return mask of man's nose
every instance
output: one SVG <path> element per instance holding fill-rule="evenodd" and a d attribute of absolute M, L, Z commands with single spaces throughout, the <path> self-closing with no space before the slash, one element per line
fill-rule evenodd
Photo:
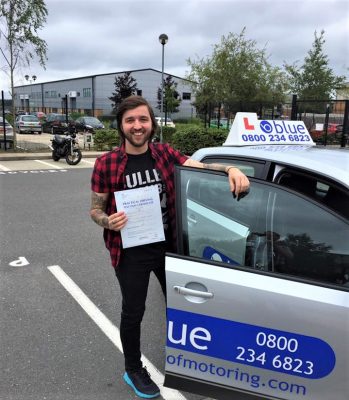
<path fill-rule="evenodd" d="M 141 128 L 142 127 L 141 122 L 137 119 L 135 119 L 134 124 L 134 128 L 137 129 Z"/>

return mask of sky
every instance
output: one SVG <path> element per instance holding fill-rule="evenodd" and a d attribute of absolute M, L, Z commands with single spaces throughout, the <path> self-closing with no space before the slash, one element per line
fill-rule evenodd
<path fill-rule="evenodd" d="M 329 60 L 329 65 L 337 75 L 344 75 L 349 80 L 349 0 L 157 0 L 45 0 L 48 11 L 47 21 L 44 28 L 38 32 L 39 36 L 46 41 L 48 47 L 46 69 L 42 68 L 37 61 L 32 61 L 30 67 L 21 67 L 16 71 L 15 86 L 29 83 L 23 77 L 37 75 L 36 83 L 100 74 L 147 68 L 151 68 L 162 71 L 162 47 L 158 39 L 160 34 L 165 33 L 170 38 L 164 48 L 164 72 L 184 78 L 189 71 L 188 58 L 194 61 L 211 56 L 214 45 L 219 44 L 222 37 L 230 33 L 239 34 L 245 28 L 245 38 L 256 41 L 256 48 L 265 49 L 271 65 L 282 67 L 284 63 L 291 64 L 296 62 L 301 66 L 314 41 L 314 33 L 324 29 L 326 42 L 323 49 Z M 9 97 L 9 79 L 3 70 L 5 63 L 0 53 L 0 90 L 4 90 L 5 99 Z"/>

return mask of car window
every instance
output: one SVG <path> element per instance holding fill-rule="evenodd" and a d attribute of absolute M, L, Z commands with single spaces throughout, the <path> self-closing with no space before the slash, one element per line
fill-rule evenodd
<path fill-rule="evenodd" d="M 23 116 L 22 119 L 23 121 L 30 122 L 37 122 L 40 120 L 35 116 L 30 115 L 26 116 Z"/>
<path fill-rule="evenodd" d="M 305 173 L 295 171 L 288 169 L 284 169 L 276 178 L 276 180 L 279 184 L 304 194 L 329 207 L 336 212 L 348 219 L 349 217 L 349 196 L 347 191 L 332 182 L 326 182 L 322 179 L 315 176 L 310 176 Z"/>
<path fill-rule="evenodd" d="M 349 287 L 349 222 L 313 201 L 274 184 L 251 179 L 250 193 L 239 201 L 234 199 L 229 189 L 226 178 L 223 174 L 178 168 L 181 198 L 177 200 L 179 235 L 179 252 L 184 255 L 204 259 L 218 261 L 229 265 L 309 279 L 319 282 Z"/>

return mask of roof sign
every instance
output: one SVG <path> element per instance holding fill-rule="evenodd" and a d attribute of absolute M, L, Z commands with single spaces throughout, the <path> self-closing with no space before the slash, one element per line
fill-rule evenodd
<path fill-rule="evenodd" d="M 225 146 L 270 145 L 308 145 L 313 146 L 315 145 L 303 121 L 275 120 L 258 120 L 256 113 L 250 113 L 238 112 L 235 117 L 234 121 L 224 145 Z"/>

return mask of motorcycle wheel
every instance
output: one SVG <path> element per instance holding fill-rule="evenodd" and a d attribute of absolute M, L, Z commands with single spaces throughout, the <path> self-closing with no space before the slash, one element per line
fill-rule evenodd
<path fill-rule="evenodd" d="M 55 151 L 52 151 L 52 159 L 55 161 L 59 161 L 60 159 L 60 158 L 56 153 Z"/>
<path fill-rule="evenodd" d="M 66 162 L 70 165 L 76 165 L 81 161 L 82 155 L 81 150 L 79 149 L 74 149 L 73 151 L 73 155 L 70 154 L 70 153 L 66 155 Z"/>

